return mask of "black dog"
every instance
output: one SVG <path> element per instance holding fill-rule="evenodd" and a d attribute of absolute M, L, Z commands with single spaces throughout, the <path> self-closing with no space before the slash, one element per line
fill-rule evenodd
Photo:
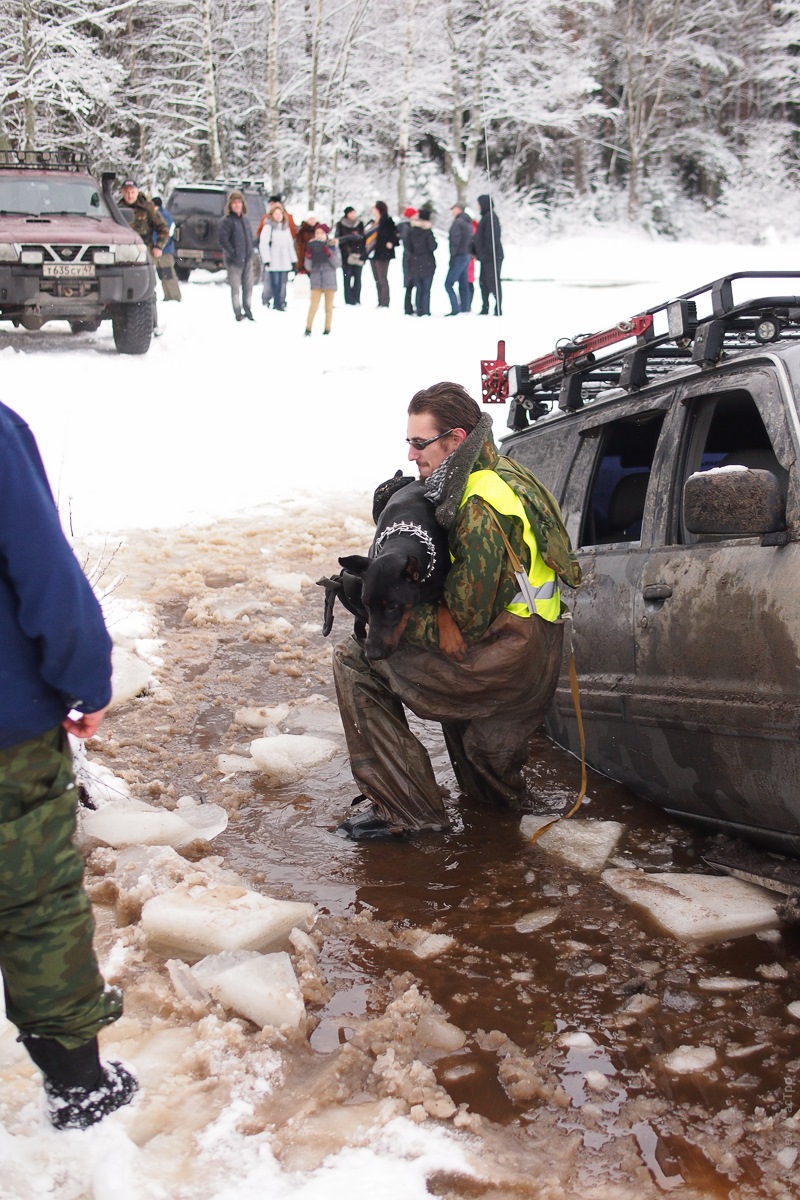
<path fill-rule="evenodd" d="M 353 555 L 338 558 L 344 569 L 361 579 L 361 602 L 368 615 L 368 631 L 365 650 L 367 659 L 386 659 L 396 650 L 414 604 L 439 600 L 439 642 L 443 652 L 459 662 L 465 656 L 466 646 L 456 625 L 441 597 L 445 579 L 450 567 L 447 533 L 436 521 L 432 504 L 425 496 L 422 482 L 413 480 L 396 488 L 375 518 L 378 525 L 369 556 Z"/>

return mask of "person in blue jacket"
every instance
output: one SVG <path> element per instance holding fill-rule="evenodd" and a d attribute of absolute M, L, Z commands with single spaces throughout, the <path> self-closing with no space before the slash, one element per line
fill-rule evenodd
<path fill-rule="evenodd" d="M 181 301 L 181 291 L 175 268 L 176 244 L 174 239 L 175 223 L 172 214 L 164 205 L 161 196 L 153 196 L 152 201 L 168 227 L 169 233 L 169 239 L 163 248 L 161 256 L 156 263 L 156 270 L 162 285 L 164 301 Z M 154 245 L 158 241 L 155 230 L 152 235 Z"/>
<path fill-rule="evenodd" d="M 43 1075 L 50 1121 L 58 1128 L 85 1128 L 130 1100 L 139 1085 L 120 1063 L 100 1064 L 97 1031 L 117 1019 L 123 1009 L 120 992 L 105 985 L 94 956 L 92 907 L 82 885 L 84 863 L 73 841 L 77 794 L 67 733 L 86 739 L 97 731 L 111 698 L 111 644 L 98 601 L 65 538 L 34 437 L 23 419 L 0 402 L 0 960 L 8 1019 L 18 1027 L 20 1040 Z"/>

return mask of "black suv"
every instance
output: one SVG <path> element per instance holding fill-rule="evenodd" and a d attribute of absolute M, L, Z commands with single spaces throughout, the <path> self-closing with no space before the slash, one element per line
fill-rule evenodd
<path fill-rule="evenodd" d="M 123 354 L 143 354 L 149 349 L 153 328 L 155 273 L 146 246 L 120 213 L 110 192 L 114 173 L 103 174 L 101 188 L 85 163 L 73 151 L 0 151 L 0 319 L 29 330 L 38 330 L 48 321 L 66 320 L 74 333 L 95 331 L 103 320 L 111 320 L 116 348 Z"/>
<path fill-rule="evenodd" d="M 176 272 L 178 279 L 185 282 L 193 269 L 200 268 L 215 272 L 224 268 L 223 254 L 219 244 L 219 229 L 229 194 L 235 190 L 241 191 L 245 198 L 248 218 L 255 238 L 257 228 L 266 211 L 267 192 L 262 181 L 213 180 L 175 186 L 166 203 L 175 223 L 174 238 L 176 246 Z M 260 278 L 261 266 L 260 259 L 257 253 L 254 257 L 254 279 Z"/>

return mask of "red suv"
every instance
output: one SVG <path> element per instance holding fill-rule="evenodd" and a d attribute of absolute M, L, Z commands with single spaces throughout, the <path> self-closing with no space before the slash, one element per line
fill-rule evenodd
<path fill-rule="evenodd" d="M 103 320 L 111 320 L 116 349 L 124 354 L 144 354 L 150 346 L 155 315 L 155 272 L 145 245 L 118 210 L 110 191 L 114 174 L 104 174 L 100 188 L 85 163 L 70 151 L 5 151 L 0 151 L 0 319 L 33 331 L 52 320 L 66 320 L 74 333 L 95 331 Z"/>

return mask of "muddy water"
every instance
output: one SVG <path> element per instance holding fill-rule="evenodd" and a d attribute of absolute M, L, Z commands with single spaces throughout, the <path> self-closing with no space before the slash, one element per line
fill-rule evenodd
<path fill-rule="evenodd" d="M 355 791 L 343 753 L 295 785 L 271 790 L 258 775 L 220 776 L 215 755 L 245 750 L 254 732 L 234 720 L 241 706 L 296 703 L 283 729 L 325 735 L 332 730 L 329 705 L 308 706 L 309 696 L 332 700 L 328 645 L 318 632 L 322 592 L 306 583 L 297 593 L 264 582 L 262 551 L 266 527 L 273 521 L 269 567 L 316 577 L 332 569 L 336 553 L 363 547 L 364 530 L 355 518 L 347 533 L 340 518 L 316 516 L 314 549 L 281 513 L 258 521 L 177 534 L 136 535 L 121 554 L 126 577 L 118 592 L 151 604 L 161 640 L 156 690 L 111 715 L 96 754 L 145 799 L 157 796 L 168 805 L 183 793 L 225 804 L 232 821 L 213 851 L 262 891 L 316 903 L 325 937 L 320 961 L 331 996 L 311 1011 L 311 1051 L 321 1059 L 335 1055 L 386 1007 L 393 981 L 415 982 L 465 1035 L 464 1045 L 433 1057 L 436 1078 L 456 1103 L 482 1118 L 487 1143 L 506 1132 L 524 1146 L 541 1134 L 544 1112 L 571 1149 L 561 1175 L 571 1187 L 632 1179 L 638 1170 L 659 1191 L 724 1197 L 798 1196 L 800 1124 L 790 1118 L 800 1110 L 800 1024 L 787 1014 L 787 1004 L 800 998 L 800 938 L 795 930 L 695 948 L 665 935 L 601 883 L 598 875 L 566 865 L 520 837 L 518 814 L 482 809 L 459 798 L 438 731 L 418 724 L 441 782 L 450 789 L 451 832 L 397 844 L 352 845 L 332 834 Z M 703 836 L 670 821 L 620 787 L 592 774 L 583 817 L 621 821 L 626 829 L 613 863 L 659 870 L 702 871 Z M 533 809 L 565 809 L 576 794 L 578 764 L 542 735 L 534 741 L 528 771 Z M 682 1046 L 713 1046 L 717 1061 L 707 1070 L 677 1077 L 665 1068 L 663 1056 Z M 752 984 L 737 992 L 705 991 L 701 981 L 729 975 Z M 546 909 L 556 914 L 547 926 L 525 933 L 522 918 Z M 423 958 L 428 934 L 450 939 L 440 953 Z M 442 1180 L 440 1195 L 502 1194 L 464 1190 Z M 651 1004 L 644 1012 L 630 1008 L 636 996 Z M 346 613 L 339 614 L 336 629 L 347 633 Z"/>

